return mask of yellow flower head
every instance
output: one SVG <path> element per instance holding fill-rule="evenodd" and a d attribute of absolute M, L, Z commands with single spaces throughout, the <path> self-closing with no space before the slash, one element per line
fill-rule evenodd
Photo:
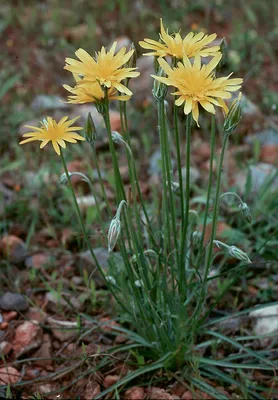
<path fill-rule="evenodd" d="M 93 103 L 103 99 L 105 95 L 99 83 L 95 82 L 96 83 L 83 83 L 82 80 L 77 80 L 77 86 L 71 87 L 68 85 L 64 85 L 62 86 L 73 95 L 68 96 L 68 103 L 76 104 Z M 130 96 L 126 95 L 117 95 L 118 92 L 113 88 L 109 88 L 108 91 L 108 100 L 117 100 L 126 101 L 130 99 Z"/>
<path fill-rule="evenodd" d="M 142 54 L 144 55 L 165 57 L 166 56 L 171 56 L 181 60 L 186 55 L 189 59 L 198 55 L 205 57 L 210 56 L 214 56 L 219 53 L 220 47 L 218 46 L 207 47 L 216 38 L 217 34 L 206 35 L 202 32 L 195 34 L 191 32 L 182 40 L 180 33 L 175 33 L 174 36 L 169 35 L 165 30 L 161 18 L 161 31 L 160 36 L 161 42 L 156 41 L 151 39 L 145 39 L 139 42 L 140 46 L 145 49 L 152 50 L 151 52 Z"/>
<path fill-rule="evenodd" d="M 42 142 L 39 148 L 43 148 L 51 140 L 54 149 L 57 154 L 60 155 L 60 146 L 65 149 L 66 145 L 65 141 L 66 142 L 75 143 L 79 140 L 84 140 L 86 139 L 75 132 L 84 128 L 80 127 L 71 125 L 80 117 L 78 117 L 68 121 L 68 116 L 64 116 L 58 123 L 50 117 L 48 117 L 41 122 L 41 127 L 27 126 L 25 127 L 33 129 L 34 131 L 23 134 L 23 137 L 29 138 L 24 140 L 18 144 L 24 144 L 29 142 L 38 140 Z"/>
<path fill-rule="evenodd" d="M 214 105 L 222 107 L 227 114 L 228 110 L 224 100 L 231 97 L 231 92 L 239 90 L 243 81 L 241 78 L 237 78 L 229 79 L 230 75 L 226 77 L 216 78 L 214 76 L 213 71 L 221 59 L 221 54 L 214 57 L 207 65 L 201 65 L 201 56 L 196 56 L 192 65 L 187 56 L 183 56 L 183 62 L 178 62 L 177 66 L 172 69 L 166 61 L 162 58 L 158 59 L 159 64 L 169 77 L 152 76 L 157 80 L 167 85 L 176 87 L 178 89 L 173 95 L 179 96 L 175 102 L 176 106 L 181 106 L 184 102 L 184 112 L 186 115 L 192 112 L 193 117 L 199 127 L 198 121 L 199 113 L 198 103 L 208 112 L 215 114 L 215 109 Z"/>
<path fill-rule="evenodd" d="M 121 93 L 131 96 L 132 92 L 120 82 L 127 78 L 137 77 L 140 73 L 133 71 L 137 68 L 129 68 L 123 67 L 131 57 L 135 50 L 131 50 L 126 53 L 126 49 L 122 48 L 117 54 L 114 54 L 118 42 L 114 42 L 108 53 L 104 47 L 102 47 L 101 51 L 97 52 L 95 59 L 89 55 L 84 49 L 78 49 L 75 54 L 80 61 L 66 57 L 66 65 L 64 69 L 68 70 L 82 78 L 82 83 L 95 83 L 97 82 L 101 85 L 107 88 L 113 88 Z"/>

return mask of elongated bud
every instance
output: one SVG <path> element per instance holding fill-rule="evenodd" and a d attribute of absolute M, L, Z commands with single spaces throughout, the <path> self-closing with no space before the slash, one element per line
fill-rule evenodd
<path fill-rule="evenodd" d="M 249 223 L 253 222 L 252 221 L 252 216 L 249 208 L 247 204 L 245 203 L 241 203 L 239 206 L 239 207 L 241 210 L 245 220 Z"/>
<path fill-rule="evenodd" d="M 167 85 L 155 79 L 154 82 L 153 90 L 152 91 L 153 95 L 157 100 L 161 100 L 165 99 L 168 89 Z M 162 68 L 160 67 L 157 75 L 160 77 L 166 77 L 166 75 Z"/>
<path fill-rule="evenodd" d="M 220 46 L 220 51 L 222 55 L 222 57 L 216 68 L 217 71 L 221 70 L 224 65 L 226 64 L 227 58 L 227 46 L 225 38 L 224 37 L 221 41 Z"/>
<path fill-rule="evenodd" d="M 192 237 L 192 243 L 193 247 L 199 247 L 200 243 L 201 243 L 201 239 L 202 235 L 200 231 L 197 230 L 193 232 Z"/>
<path fill-rule="evenodd" d="M 227 250 L 228 250 L 229 255 L 241 261 L 244 261 L 248 263 L 252 263 L 247 254 L 237 247 L 232 245 L 233 246 L 230 246 L 220 241 L 216 240 L 214 240 L 214 242 L 217 246 L 217 247 L 226 249 Z"/>
<path fill-rule="evenodd" d="M 252 263 L 247 254 L 240 249 L 235 246 L 230 246 L 229 254 L 235 258 L 240 260 L 245 261 L 248 263 Z"/>
<path fill-rule="evenodd" d="M 224 124 L 224 131 L 228 134 L 232 133 L 236 128 L 239 123 L 242 116 L 241 113 L 241 99 L 242 95 L 243 94 L 239 93 L 238 97 L 232 104 L 225 119 Z"/>
<path fill-rule="evenodd" d="M 158 74 L 160 67 L 160 66 L 158 62 L 158 56 L 157 58 L 155 55 L 153 64 L 155 73 Z"/>
<path fill-rule="evenodd" d="M 108 234 L 108 252 L 110 253 L 114 248 L 117 242 L 119 235 L 121 231 L 121 222 L 120 220 L 122 207 L 127 204 L 125 200 L 122 200 L 120 203 L 115 216 L 112 220 L 109 227 Z"/>
<path fill-rule="evenodd" d="M 112 134 L 112 139 L 114 143 L 121 144 L 125 144 L 125 142 L 121 134 L 120 135 L 117 131 L 113 131 Z"/>
<path fill-rule="evenodd" d="M 111 222 L 109 227 L 108 234 L 108 250 L 109 254 L 114 248 L 117 242 L 119 235 L 121 231 L 121 222 L 119 218 L 115 217 L 114 217 Z"/>
<path fill-rule="evenodd" d="M 180 197 L 180 186 L 178 182 L 171 181 L 171 186 L 172 190 L 176 195 Z"/>
<path fill-rule="evenodd" d="M 125 145 L 125 146 L 127 149 L 130 155 L 131 156 L 132 156 L 132 152 L 130 147 L 127 142 L 126 143 L 122 136 L 122 135 L 115 131 L 113 131 L 112 134 L 112 139 L 114 143 L 121 144 Z"/>
<path fill-rule="evenodd" d="M 132 43 L 129 49 L 129 51 L 132 51 L 133 49 L 133 53 L 131 57 L 127 63 L 126 66 L 128 68 L 136 68 L 137 60 L 137 53 L 136 49 L 134 45 L 134 43 Z"/>
<path fill-rule="evenodd" d="M 68 183 L 68 181 L 66 173 L 64 173 L 60 176 L 59 183 L 62 185 L 64 185 Z M 69 172 L 69 176 L 71 176 L 70 174 Z"/>
<path fill-rule="evenodd" d="M 86 140 L 90 143 L 95 143 L 97 137 L 97 133 L 95 125 L 93 119 L 91 115 L 91 113 L 89 113 L 87 118 L 85 130 L 85 134 Z"/>

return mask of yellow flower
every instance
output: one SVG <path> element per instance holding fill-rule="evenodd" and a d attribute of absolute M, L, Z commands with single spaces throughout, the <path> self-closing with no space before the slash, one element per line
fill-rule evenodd
<path fill-rule="evenodd" d="M 68 103 L 77 104 L 94 103 L 104 98 L 104 92 L 98 82 L 92 83 L 82 83 L 82 80 L 77 82 L 77 86 L 71 87 L 68 85 L 64 85 L 62 86 L 73 95 L 68 96 Z M 117 95 L 118 92 L 113 88 L 108 89 L 108 100 L 117 100 L 126 101 L 130 99 L 130 96 L 126 95 Z"/>
<path fill-rule="evenodd" d="M 208 112 L 215 114 L 215 109 L 214 105 L 222 107 L 227 114 L 228 110 L 224 100 L 231 97 L 231 92 L 239 90 L 243 81 L 241 78 L 237 78 L 229 79 L 230 75 L 226 77 L 214 78 L 213 71 L 221 59 L 221 53 L 212 59 L 207 65 L 201 65 L 201 57 L 196 55 L 193 65 L 185 55 L 182 62 L 178 62 L 177 66 L 172 69 L 166 61 L 162 58 L 158 59 L 159 64 L 169 77 L 152 76 L 157 80 L 167 85 L 176 87 L 178 89 L 173 95 L 179 96 L 175 102 L 176 106 L 181 106 L 184 102 L 184 112 L 186 115 L 192 112 L 193 117 L 198 126 L 199 108 L 198 103 Z"/>
<path fill-rule="evenodd" d="M 64 69 L 68 70 L 74 74 L 76 74 L 82 79 L 82 83 L 94 83 L 98 82 L 99 84 L 108 88 L 113 88 L 121 93 L 131 96 L 132 92 L 120 82 L 127 78 L 137 77 L 140 72 L 134 72 L 135 68 L 127 68 L 123 67 L 131 57 L 135 50 L 131 50 L 126 53 L 126 49 L 122 48 L 115 56 L 115 50 L 118 42 L 114 42 L 108 53 L 104 47 L 96 54 L 96 59 L 92 58 L 84 49 L 78 49 L 75 54 L 80 61 L 66 57 L 66 65 Z"/>
<path fill-rule="evenodd" d="M 160 38 L 162 42 L 160 42 L 150 39 L 145 39 L 139 42 L 140 46 L 145 49 L 152 50 L 151 52 L 142 54 L 144 55 L 165 57 L 166 56 L 171 56 L 181 60 L 186 55 L 189 59 L 198 55 L 205 57 L 210 56 L 214 56 L 219 53 L 220 47 L 218 46 L 206 47 L 216 38 L 217 34 L 206 35 L 202 32 L 195 34 L 191 32 L 182 40 L 180 33 L 175 33 L 174 36 L 169 35 L 165 30 L 161 18 L 161 29 Z"/>
<path fill-rule="evenodd" d="M 66 145 L 65 141 L 66 142 L 75 143 L 79 140 L 84 140 L 86 139 L 75 132 L 84 128 L 80 127 L 71 125 L 80 117 L 78 117 L 68 121 L 68 116 L 64 116 L 58 123 L 50 117 L 48 117 L 41 122 L 41 127 L 27 126 L 26 127 L 35 130 L 24 134 L 23 137 L 28 137 L 28 139 L 22 140 L 19 144 L 24 144 L 29 142 L 38 140 L 42 142 L 39 148 L 43 148 L 51 140 L 54 149 L 57 154 L 60 155 L 60 146 L 65 149 Z"/>

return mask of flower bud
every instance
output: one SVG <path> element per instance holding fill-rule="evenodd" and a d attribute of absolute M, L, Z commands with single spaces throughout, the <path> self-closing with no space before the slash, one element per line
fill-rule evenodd
<path fill-rule="evenodd" d="M 180 197 L 180 186 L 178 182 L 171 181 L 171 186 L 172 190 L 176 195 Z"/>
<path fill-rule="evenodd" d="M 66 173 L 64 173 L 60 176 L 59 183 L 62 185 L 64 185 L 68 183 L 68 179 Z M 72 173 L 69 172 L 68 175 L 69 173 L 69 177 L 71 177 Z"/>
<path fill-rule="evenodd" d="M 158 62 L 158 56 L 157 58 L 155 55 L 153 64 L 155 73 L 158 74 L 160 67 L 160 66 Z"/>
<path fill-rule="evenodd" d="M 95 142 L 97 137 L 97 133 L 95 125 L 93 119 L 91 115 L 91 113 L 89 113 L 87 118 L 85 130 L 85 135 L 86 139 L 89 143 L 93 143 Z"/>
<path fill-rule="evenodd" d="M 238 98 L 234 100 L 229 110 L 224 122 L 224 129 L 225 133 L 229 134 L 233 132 L 236 128 L 242 116 L 241 113 L 241 98 L 242 94 L 240 93 L 239 92 Z"/>
<path fill-rule="evenodd" d="M 201 242 L 202 235 L 200 231 L 196 230 L 198 231 L 194 231 L 192 235 L 192 243 L 193 247 L 199 247 L 199 246 Z"/>
<path fill-rule="evenodd" d="M 232 245 L 233 246 L 230 246 L 218 240 L 214 240 L 214 242 L 217 246 L 219 248 L 223 248 L 228 250 L 229 255 L 237 259 L 242 261 L 246 261 L 248 263 L 252 263 L 247 254 L 237 247 Z"/>
<path fill-rule="evenodd" d="M 224 37 L 221 41 L 220 46 L 220 52 L 222 55 L 222 57 L 216 68 L 217 72 L 218 70 L 219 72 L 226 63 L 227 59 L 227 46 L 225 38 Z"/>
<path fill-rule="evenodd" d="M 247 204 L 242 202 L 239 206 L 239 207 L 241 210 L 243 214 L 245 220 L 249 223 L 253 222 L 252 221 L 252 216 L 249 208 Z"/>
<path fill-rule="evenodd" d="M 132 43 L 129 49 L 129 51 L 132 51 L 133 49 L 133 53 L 131 57 L 128 61 L 126 65 L 127 68 L 136 68 L 137 60 L 137 53 L 136 49 L 134 45 L 134 43 Z"/>
<path fill-rule="evenodd" d="M 235 246 L 230 246 L 229 253 L 230 255 L 239 260 L 246 261 L 248 263 L 252 263 L 247 254 L 240 249 Z"/>
<path fill-rule="evenodd" d="M 110 253 L 114 248 L 117 242 L 121 229 L 121 222 L 120 220 L 117 216 L 113 218 L 110 224 L 108 232 L 108 252 Z"/>
<path fill-rule="evenodd" d="M 117 131 L 113 131 L 112 134 L 112 138 L 113 142 L 119 144 L 123 144 L 121 143 L 125 144 L 125 142 L 121 134 L 120 135 Z"/>
<path fill-rule="evenodd" d="M 154 82 L 154 84 L 152 92 L 156 100 L 163 100 L 166 96 L 168 89 L 167 85 L 155 79 Z M 166 75 L 162 68 L 160 66 L 158 73 L 157 73 L 159 77 L 166 77 Z"/>

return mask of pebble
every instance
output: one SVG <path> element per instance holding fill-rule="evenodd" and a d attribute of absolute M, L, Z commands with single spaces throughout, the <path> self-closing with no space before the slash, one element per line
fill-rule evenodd
<path fill-rule="evenodd" d="M 12 311 L 8 312 L 3 312 L 2 314 L 4 321 L 9 322 L 17 318 L 18 314 L 16 311 Z"/>
<path fill-rule="evenodd" d="M 14 368 L 9 366 L 7 367 L 0 368 L 0 385 L 10 384 L 14 384 L 18 382 L 20 378 L 20 373 Z"/>
<path fill-rule="evenodd" d="M 7 311 L 24 311 L 28 310 L 29 306 L 29 305 L 26 299 L 23 295 L 17 293 L 7 292 L 1 296 L 0 299 L 0 309 Z"/>
<path fill-rule="evenodd" d="M 27 249 L 25 244 L 23 240 L 18 237 L 14 235 L 5 235 L 0 241 L 0 250 L 6 259 L 7 259 L 12 263 L 18 264 L 20 263 L 26 258 L 27 254 Z"/>
<path fill-rule="evenodd" d="M 132 387 L 125 392 L 124 397 L 125 400 L 142 400 L 146 397 L 145 396 L 144 388 L 140 387 Z"/>
<path fill-rule="evenodd" d="M 26 321 L 17 327 L 15 331 L 15 335 L 12 343 L 14 352 L 16 357 L 17 358 L 26 353 L 39 347 L 42 343 L 42 328 L 38 325 L 38 321 L 34 320 L 32 321 Z"/>
<path fill-rule="evenodd" d="M 120 380 L 120 376 L 118 375 L 108 375 L 104 378 L 103 383 L 104 388 L 107 388 L 111 386 Z"/>

